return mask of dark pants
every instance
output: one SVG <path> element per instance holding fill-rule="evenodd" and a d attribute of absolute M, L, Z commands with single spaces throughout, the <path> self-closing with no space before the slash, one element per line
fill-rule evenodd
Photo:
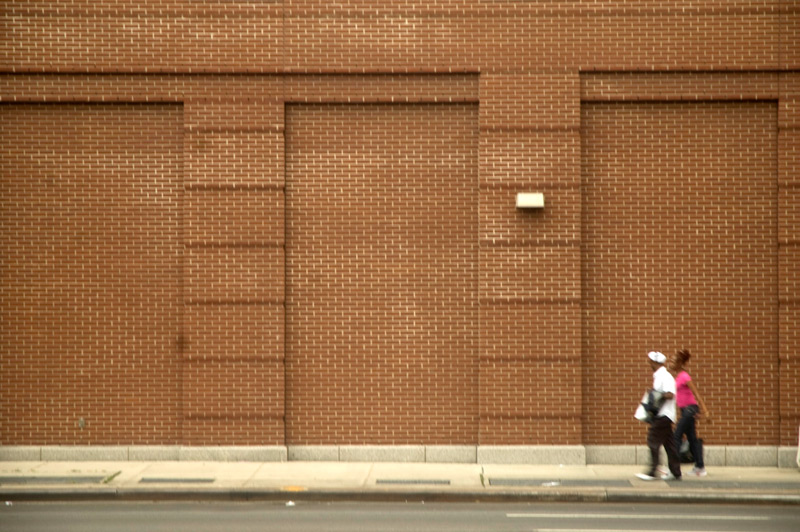
<path fill-rule="evenodd" d="M 659 463 L 659 455 L 660 447 L 664 445 L 668 459 L 668 464 L 670 472 L 677 478 L 681 478 L 680 462 L 673 433 L 671 420 L 667 417 L 656 417 L 649 428 L 647 441 L 651 454 L 651 468 L 649 474 L 655 477 Z"/>
<path fill-rule="evenodd" d="M 703 469 L 704 467 L 702 442 L 699 441 L 696 434 L 696 423 L 695 416 L 698 412 L 698 408 L 695 404 L 681 409 L 681 417 L 678 423 L 674 434 L 675 438 L 675 445 L 679 451 L 684 433 L 689 443 L 689 447 L 695 462 L 695 466 L 699 469 Z"/>

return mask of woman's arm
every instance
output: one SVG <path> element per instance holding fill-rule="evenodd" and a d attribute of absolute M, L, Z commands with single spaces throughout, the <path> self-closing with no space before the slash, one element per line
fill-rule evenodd
<path fill-rule="evenodd" d="M 688 389 L 692 392 L 698 403 L 700 407 L 700 415 L 710 420 L 710 415 L 707 408 L 694 383 L 691 380 L 687 382 Z"/>

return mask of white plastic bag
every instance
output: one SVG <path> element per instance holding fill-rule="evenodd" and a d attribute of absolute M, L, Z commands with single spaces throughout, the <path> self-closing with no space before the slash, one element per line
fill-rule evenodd
<path fill-rule="evenodd" d="M 650 421 L 651 417 L 649 413 L 646 409 L 644 405 L 648 402 L 648 398 L 649 394 L 646 392 L 639 403 L 639 404 L 635 411 L 634 417 L 638 420 L 646 423 Z"/>

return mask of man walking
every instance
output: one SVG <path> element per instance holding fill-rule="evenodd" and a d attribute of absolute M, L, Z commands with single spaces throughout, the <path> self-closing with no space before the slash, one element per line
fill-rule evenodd
<path fill-rule="evenodd" d="M 661 445 L 665 448 L 668 459 L 669 473 L 662 476 L 664 480 L 681 480 L 680 462 L 673 435 L 672 425 L 676 420 L 676 383 L 674 378 L 665 367 L 667 359 L 663 353 L 653 351 L 648 354 L 649 363 L 653 371 L 653 390 L 661 394 L 662 403 L 649 428 L 647 441 L 651 454 L 651 465 L 648 473 L 642 473 L 635 475 L 642 480 L 654 480 L 659 466 L 659 453 Z"/>

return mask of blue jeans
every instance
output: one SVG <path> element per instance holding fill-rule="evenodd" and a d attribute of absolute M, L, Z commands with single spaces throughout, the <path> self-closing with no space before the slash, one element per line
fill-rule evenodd
<path fill-rule="evenodd" d="M 695 467 L 699 469 L 704 469 L 703 451 L 702 442 L 698 440 L 696 433 L 696 422 L 695 417 L 699 410 L 697 405 L 691 405 L 681 409 L 681 416 L 674 433 L 676 447 L 679 451 L 682 441 L 684 433 L 689 443 L 689 447 L 695 461 Z"/>

